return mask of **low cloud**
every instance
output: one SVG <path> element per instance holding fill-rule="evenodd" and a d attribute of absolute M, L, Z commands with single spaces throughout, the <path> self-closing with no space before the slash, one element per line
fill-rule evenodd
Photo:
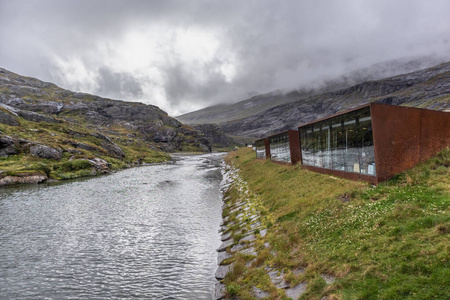
<path fill-rule="evenodd" d="M 173 115 L 219 103 L 231 103 L 245 99 L 251 95 L 278 89 L 307 88 L 349 72 L 383 61 L 422 55 L 448 55 L 450 49 L 448 13 L 450 2 L 444 0 L 428 1 L 349 0 L 344 2 L 319 0 L 309 1 L 217 1 L 205 0 L 193 1 L 169 0 L 163 1 L 123 0 L 72 1 L 66 0 L 18 1 L 0 0 L 0 66 L 15 72 L 53 82 L 65 88 L 123 100 L 140 101 L 159 106 Z"/>
<path fill-rule="evenodd" d="M 129 73 L 125 73 L 115 72 L 110 69 L 106 67 L 99 68 L 99 86 L 96 93 L 104 95 L 110 95 L 113 97 L 117 95 L 126 95 L 127 98 L 141 98 L 143 94 L 141 84 L 138 78 L 133 77 L 133 75 Z"/>

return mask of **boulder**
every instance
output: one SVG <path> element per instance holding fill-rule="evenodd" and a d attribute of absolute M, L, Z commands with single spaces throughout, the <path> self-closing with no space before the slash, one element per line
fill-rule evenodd
<path fill-rule="evenodd" d="M 2 110 L 0 110 L 0 123 L 11 126 L 19 126 L 19 122 L 14 118 L 14 116 L 9 113 Z"/>
<path fill-rule="evenodd" d="M 153 136 L 153 141 L 156 142 L 162 142 L 167 143 L 173 140 L 173 139 L 176 135 L 177 134 L 175 130 L 171 128 L 162 128 L 156 132 Z"/>
<path fill-rule="evenodd" d="M 55 149 L 51 147 L 43 145 L 37 144 L 30 147 L 30 154 L 36 157 L 40 157 L 41 158 L 58 160 L 61 159 L 62 155 L 62 151 L 58 149 Z"/>
<path fill-rule="evenodd" d="M 215 298 L 216 300 L 220 300 L 225 299 L 226 295 L 226 286 L 222 283 L 216 283 L 215 288 Z"/>
<path fill-rule="evenodd" d="M 26 103 L 23 99 L 15 97 L 11 99 L 8 99 L 6 102 L 7 105 L 16 106 L 25 105 Z"/>
<path fill-rule="evenodd" d="M 44 181 L 48 178 L 46 175 L 42 174 L 29 174 L 31 175 L 17 176 L 8 176 L 1 178 L 0 179 L 0 186 L 13 185 L 13 184 L 34 183 L 39 183 Z"/>
<path fill-rule="evenodd" d="M 217 280 L 223 280 L 230 271 L 232 265 L 220 265 L 216 271 L 215 276 Z"/>
<path fill-rule="evenodd" d="M 103 173 L 109 173 L 111 164 L 104 160 L 99 158 L 93 158 L 95 159 L 88 160 L 95 168 L 98 172 Z"/>
<path fill-rule="evenodd" d="M 73 147 L 80 149 L 83 149 L 89 151 L 101 151 L 101 149 L 97 147 L 93 146 L 80 142 L 79 142 L 72 140 L 66 140 L 62 142 L 64 143 L 62 144 L 69 144 Z"/>
<path fill-rule="evenodd" d="M 19 112 L 18 110 L 18 115 L 28 121 L 37 122 L 43 122 L 54 123 L 58 123 L 59 121 L 52 117 L 48 116 L 38 113 L 29 111 L 21 110 Z"/>
<path fill-rule="evenodd" d="M 9 136 L 3 135 L 1 136 L 0 137 L 0 157 L 7 157 L 10 155 L 18 154 L 19 152 L 16 146 L 15 147 L 15 143 L 14 139 Z"/>
<path fill-rule="evenodd" d="M 102 142 L 101 146 L 104 149 L 112 156 L 119 159 L 123 159 L 125 156 L 125 154 L 121 148 L 116 144 L 112 142 L 110 143 L 106 142 Z"/>

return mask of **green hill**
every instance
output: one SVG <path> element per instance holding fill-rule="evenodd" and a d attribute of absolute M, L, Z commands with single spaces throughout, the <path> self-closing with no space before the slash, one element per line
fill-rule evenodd
<path fill-rule="evenodd" d="M 266 237 L 259 237 L 256 257 L 239 255 L 233 258 L 234 264 L 224 281 L 228 297 L 236 295 L 241 299 L 253 299 L 255 286 L 269 295 L 271 299 L 285 299 L 285 290 L 275 288 L 264 271 L 268 268 L 283 271 L 284 279 L 292 286 L 302 282 L 308 283 L 301 299 L 403 299 L 450 299 L 450 271 L 449 259 L 450 241 L 450 149 L 445 150 L 429 160 L 375 187 L 365 183 L 346 180 L 305 170 L 298 166 L 283 166 L 263 160 L 255 160 L 255 151 L 245 148 L 229 154 L 226 161 L 240 169 L 240 176 L 247 182 L 249 191 L 245 197 L 249 199 L 258 199 L 261 213 L 268 222 Z M 232 185 L 226 194 L 234 202 L 242 198 L 239 185 Z M 335 281 L 327 283 L 321 274 L 326 274 L 335 277 Z M 234 218 L 230 212 L 224 210 L 224 217 Z"/>
<path fill-rule="evenodd" d="M 49 179 L 61 179 L 93 175 L 128 166 L 171 160 L 167 152 L 186 151 L 195 151 L 202 152 L 211 150 L 209 143 L 202 133 L 170 117 L 158 107 L 141 103 L 121 101 L 103 98 L 93 95 L 69 91 L 52 84 L 33 78 L 22 76 L 0 68 L 0 186 L 17 183 L 40 182 Z"/>

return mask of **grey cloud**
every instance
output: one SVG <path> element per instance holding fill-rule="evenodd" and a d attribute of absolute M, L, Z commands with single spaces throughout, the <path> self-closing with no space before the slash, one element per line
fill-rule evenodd
<path fill-rule="evenodd" d="M 99 87 L 96 92 L 103 95 L 107 95 L 114 98 L 118 98 L 122 95 L 129 96 L 126 98 L 138 98 L 142 96 L 142 88 L 139 80 L 128 73 L 122 73 L 116 72 L 106 67 L 101 67 L 99 70 Z"/>
<path fill-rule="evenodd" d="M 218 55 L 222 57 L 233 56 L 236 61 L 236 74 L 231 84 L 216 70 L 220 62 L 220 57 L 205 65 L 203 71 L 207 78 L 202 80 L 180 59 L 159 62 L 157 67 L 167 81 L 161 86 L 167 96 L 166 103 L 178 113 L 188 111 L 193 104 L 206 106 L 222 102 L 234 102 L 245 99 L 250 93 L 262 93 L 281 88 L 306 88 L 357 69 L 380 62 L 403 57 L 436 54 L 448 56 L 450 25 L 448 21 L 449 1 L 441 0 L 432 1 L 410 0 L 328 1 L 322 0 L 300 1 L 295 0 L 277 1 L 238 1 L 200 0 L 196 1 L 168 0 L 163 1 L 125 0 L 70 1 L 66 0 L 18 1 L 0 0 L 0 66 L 25 75 L 35 76 L 59 84 L 66 84 L 52 67 L 56 58 L 66 57 L 78 59 L 86 69 L 98 74 L 98 93 L 128 100 L 141 96 L 152 100 L 152 95 L 144 95 L 143 85 L 148 84 L 148 76 L 141 77 L 115 69 L 102 63 L 102 57 L 108 54 L 97 45 L 99 40 L 115 45 L 121 36 L 138 28 L 144 28 L 158 24 L 180 28 L 204 28 L 220 33 L 220 45 Z M 64 88 L 83 87 L 73 85 Z"/>
<path fill-rule="evenodd" d="M 217 69 L 217 62 L 213 62 L 203 67 L 206 74 L 207 72 L 207 80 L 201 84 L 199 84 L 198 80 L 192 70 L 180 63 L 173 66 L 165 70 L 167 78 L 165 88 L 168 98 L 168 100 L 174 108 L 187 107 L 189 108 L 189 102 L 197 104 L 210 105 L 212 100 L 223 102 L 227 100 L 230 93 L 228 91 L 229 85 L 222 74 L 214 71 L 213 70 Z"/>

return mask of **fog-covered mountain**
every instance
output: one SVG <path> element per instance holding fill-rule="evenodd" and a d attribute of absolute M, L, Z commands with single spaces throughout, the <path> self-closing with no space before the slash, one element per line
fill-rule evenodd
<path fill-rule="evenodd" d="M 287 92 L 277 91 L 261 95 L 230 105 L 218 105 L 177 117 L 181 121 L 188 123 L 215 123 L 220 125 L 225 133 L 235 136 L 260 137 L 296 127 L 301 124 L 320 118 L 357 106 L 374 101 L 391 104 L 413 106 L 439 110 L 450 109 L 450 81 L 449 75 L 450 63 L 443 63 L 430 67 L 443 60 L 439 58 L 426 57 L 424 58 L 399 60 L 377 64 L 370 67 L 352 72 L 345 76 L 331 80 L 326 80 L 318 87 Z M 393 76 L 389 76 L 400 72 L 404 74 Z"/>

